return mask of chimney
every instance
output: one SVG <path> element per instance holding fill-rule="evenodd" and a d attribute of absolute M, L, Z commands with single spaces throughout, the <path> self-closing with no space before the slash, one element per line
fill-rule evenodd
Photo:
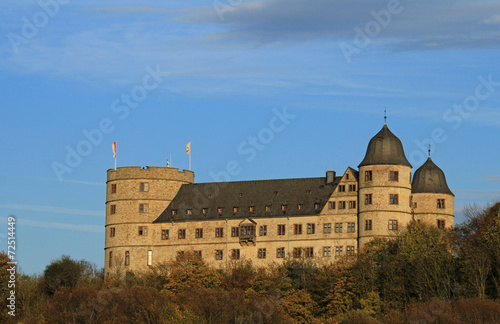
<path fill-rule="evenodd" d="M 331 170 L 326 172 L 326 184 L 328 185 L 333 184 L 335 179 L 336 173 L 336 172 Z"/>

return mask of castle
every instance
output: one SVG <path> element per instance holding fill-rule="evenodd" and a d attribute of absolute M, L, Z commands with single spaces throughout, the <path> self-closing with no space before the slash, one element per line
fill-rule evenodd
<path fill-rule="evenodd" d="M 205 183 L 194 183 L 194 172 L 166 167 L 123 167 L 107 170 L 105 250 L 105 265 L 106 275 L 119 270 L 139 272 L 159 263 L 172 260 L 185 253 L 193 253 L 217 268 L 226 267 L 232 260 L 251 259 L 254 265 L 262 266 L 291 257 L 315 258 L 320 262 L 330 262 L 343 255 L 351 255 L 374 238 L 391 238 L 412 221 L 432 224 L 442 229 L 454 227 L 454 195 L 448 187 L 444 173 L 430 158 L 412 175 L 412 165 L 408 162 L 401 142 L 384 123 L 383 128 L 369 142 L 365 156 L 358 170 L 348 167 L 344 173 L 337 176 L 335 171 L 326 171 L 325 177 L 290 179 Z"/>

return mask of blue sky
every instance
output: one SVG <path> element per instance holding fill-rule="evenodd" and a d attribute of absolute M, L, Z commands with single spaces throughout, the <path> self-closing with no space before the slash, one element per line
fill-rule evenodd
<path fill-rule="evenodd" d="M 118 166 L 163 166 L 172 155 L 172 167 L 188 168 L 185 144 L 192 141 L 192 166 L 197 182 L 207 182 L 226 169 L 229 161 L 236 160 L 241 168 L 230 180 L 318 177 L 331 168 L 341 173 L 349 166 L 356 168 L 363 158 L 369 139 L 382 128 L 385 107 L 388 111 L 388 126 L 401 140 L 415 171 L 425 160 L 427 143 L 433 141 L 433 161 L 445 171 L 450 188 L 456 195 L 457 222 L 463 220 L 460 210 L 469 203 L 485 204 L 500 199 L 499 131 L 500 125 L 500 3 L 496 1 L 333 1 L 329 0 L 211 1 L 110 1 L 29 0 L 0 2 L 0 92 L 1 148 L 0 242 L 6 249 L 7 216 L 17 216 L 17 257 L 25 273 L 41 272 L 50 261 L 65 254 L 103 266 L 106 169 L 114 167 L 110 143 L 118 141 Z M 293 115 L 279 131 L 267 131 L 277 113 Z M 251 136 L 263 139 L 253 158 L 241 151 L 250 147 Z M 67 161 L 68 150 L 80 151 L 84 157 Z M 94 134 L 93 144 L 85 146 L 86 133 Z"/>

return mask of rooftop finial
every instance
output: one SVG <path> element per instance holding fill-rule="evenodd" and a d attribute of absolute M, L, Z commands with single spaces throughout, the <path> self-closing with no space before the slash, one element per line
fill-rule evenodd
<path fill-rule="evenodd" d="M 387 125 L 387 109 L 385 109 L 384 112 L 384 125 Z"/>
<path fill-rule="evenodd" d="M 431 156 L 431 142 L 429 142 L 429 150 L 428 148 L 429 155 L 429 159 Z"/>

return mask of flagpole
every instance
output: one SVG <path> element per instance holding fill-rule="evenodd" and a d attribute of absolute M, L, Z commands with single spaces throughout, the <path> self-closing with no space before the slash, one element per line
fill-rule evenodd
<path fill-rule="evenodd" d="M 116 160 L 116 156 L 115 158 L 115 171 L 117 168 L 116 164 L 117 166 Z"/>

